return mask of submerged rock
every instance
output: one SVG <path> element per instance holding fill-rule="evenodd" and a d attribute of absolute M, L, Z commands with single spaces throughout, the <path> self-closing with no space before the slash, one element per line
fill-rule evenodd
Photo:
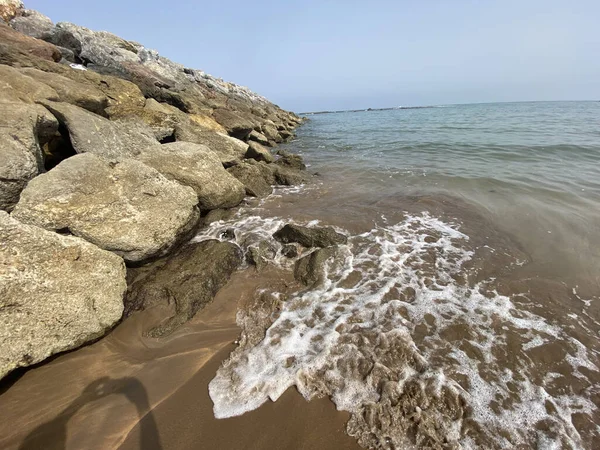
<path fill-rule="evenodd" d="M 294 258 L 298 256 L 298 248 L 293 244 L 285 244 L 284 246 L 283 244 L 281 251 L 282 255 L 283 255 L 288 258 Z"/>
<path fill-rule="evenodd" d="M 273 237 L 278 241 L 284 243 L 298 243 L 305 247 L 327 247 L 339 244 L 343 244 L 347 243 L 347 236 L 337 232 L 332 227 L 315 227 L 311 228 L 292 224 L 288 224 L 273 234 Z"/>
<path fill-rule="evenodd" d="M 25 367 L 39 362 L 57 353 L 75 348 L 101 336 L 121 319 L 123 308 L 123 295 L 126 289 L 124 263 L 120 257 L 90 244 L 79 238 L 64 236 L 22 223 L 0 211 L 0 378 L 18 367 Z"/>
<path fill-rule="evenodd" d="M 256 244 L 250 245 L 247 250 L 246 259 L 249 263 L 255 266 L 257 270 L 261 270 L 271 261 L 276 257 L 277 250 L 273 243 L 267 240 L 261 240 Z"/>
<path fill-rule="evenodd" d="M 339 247 L 328 247 L 316 250 L 296 261 L 294 268 L 294 276 L 296 280 L 307 286 L 313 287 L 321 284 L 324 282 L 326 275 L 326 265 L 327 263 L 335 260 L 339 255 Z"/>
<path fill-rule="evenodd" d="M 304 163 L 303 159 L 300 155 L 292 154 L 286 151 L 280 150 L 276 153 L 280 156 L 275 163 L 283 167 L 288 168 L 299 170 L 305 170 L 306 166 Z"/>
<path fill-rule="evenodd" d="M 175 303 L 175 315 L 147 333 L 154 338 L 167 335 L 189 320 L 212 300 L 220 288 L 226 284 L 230 277 L 242 262 L 242 250 L 233 243 L 209 240 L 183 246 L 176 254 L 164 260 L 155 262 L 151 266 L 138 269 L 131 269 L 133 281 L 128 290 L 126 301 L 126 315 L 158 304 Z"/>
<path fill-rule="evenodd" d="M 245 189 L 243 184 L 225 170 L 218 157 L 207 147 L 203 145 L 185 142 L 176 142 L 157 146 L 149 147 L 141 152 L 137 159 L 154 168 L 167 178 L 175 180 L 184 185 L 192 187 L 198 196 L 199 203 L 201 210 L 208 210 L 233 207 L 239 204 L 245 196 Z"/>
<path fill-rule="evenodd" d="M 193 189 L 167 179 L 154 169 L 140 162 L 129 159 L 109 162 L 91 154 L 80 154 L 65 160 L 49 172 L 39 176 L 29 182 L 13 212 L 13 216 L 26 223 L 33 224 L 49 230 L 66 231 L 83 238 L 107 250 L 113 251 L 129 262 L 135 263 L 164 254 L 189 233 L 197 223 L 199 216 L 197 195 Z"/>

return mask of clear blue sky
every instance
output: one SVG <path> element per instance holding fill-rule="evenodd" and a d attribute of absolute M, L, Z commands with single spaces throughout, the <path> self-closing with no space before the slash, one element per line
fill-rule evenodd
<path fill-rule="evenodd" d="M 68 21 L 97 30 L 106 30 L 154 49 L 172 60 L 249 87 L 283 107 L 297 112 L 314 110 L 501 101 L 600 99 L 600 0 L 426 0 L 402 1 L 372 0 L 368 1 L 288 0 L 219 1 L 117 0 L 90 1 L 78 0 L 25 0 L 26 7 L 39 10 L 56 22 Z"/>

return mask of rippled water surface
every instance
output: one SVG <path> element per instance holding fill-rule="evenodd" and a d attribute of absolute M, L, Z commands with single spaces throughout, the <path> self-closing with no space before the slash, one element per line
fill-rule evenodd
<path fill-rule="evenodd" d="M 227 223 L 215 223 L 203 236 L 219 236 L 223 228 L 233 226 L 240 245 L 259 232 L 277 250 L 269 235 L 285 222 L 330 224 L 349 236 L 348 242 L 331 253 L 323 278 L 312 288 L 284 297 L 275 290 L 261 311 L 265 332 L 257 339 L 244 339 L 209 386 L 217 417 L 237 416 L 281 395 L 293 385 L 308 399 L 328 395 L 340 409 L 353 413 L 346 430 L 367 448 L 600 448 L 600 102 L 561 102 L 464 105 L 430 108 L 312 115 L 287 149 L 303 154 L 315 178 L 303 189 L 275 195 L 242 211 Z M 241 312 L 237 322 L 256 336 L 256 312 Z M 295 262 L 278 256 L 272 264 L 290 269 Z"/>

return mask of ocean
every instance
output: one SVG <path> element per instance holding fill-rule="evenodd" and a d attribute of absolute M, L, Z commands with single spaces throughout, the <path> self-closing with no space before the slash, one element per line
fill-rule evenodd
<path fill-rule="evenodd" d="M 338 409 L 351 413 L 345 431 L 364 447 L 389 449 L 410 448 L 600 448 L 600 102 L 534 102 L 438 106 L 429 108 L 313 114 L 298 131 L 298 138 L 282 147 L 303 156 L 313 177 L 304 187 L 280 189 L 266 199 L 249 203 L 232 220 L 215 223 L 197 238 L 219 237 L 227 226 L 235 229 L 238 244 L 257 233 L 278 249 L 270 234 L 289 221 L 304 225 L 332 226 L 350 238 L 329 261 L 324 279 L 312 288 L 284 294 L 275 289 L 260 291 L 273 300 L 237 314 L 243 332 L 239 345 L 208 386 L 216 418 L 239 416 L 281 396 L 292 385 L 308 400 L 328 396 Z M 291 270 L 294 261 L 278 255 L 274 263 L 280 270 Z"/>

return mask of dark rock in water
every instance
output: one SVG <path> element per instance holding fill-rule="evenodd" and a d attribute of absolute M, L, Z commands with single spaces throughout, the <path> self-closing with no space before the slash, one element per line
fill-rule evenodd
<path fill-rule="evenodd" d="M 166 336 L 193 317 L 201 309 L 211 302 L 219 289 L 225 285 L 242 261 L 242 251 L 236 244 L 214 240 L 208 240 L 184 246 L 172 256 L 165 260 L 157 261 L 149 266 L 130 270 L 129 278 L 131 282 L 125 301 L 125 314 L 129 315 L 136 311 L 145 309 L 151 306 L 173 302 L 175 306 L 175 314 L 163 323 L 149 331 L 148 335 L 154 337 Z"/>
<path fill-rule="evenodd" d="M 252 264 L 256 266 L 257 270 L 261 270 L 271 261 L 275 258 L 276 254 L 276 249 L 274 245 L 270 242 L 266 240 L 261 240 L 257 245 L 253 245 L 248 247 L 246 258 L 248 263 Z"/>
<path fill-rule="evenodd" d="M 207 226 L 217 221 L 229 219 L 233 214 L 235 210 L 229 209 L 216 209 L 208 212 L 208 213 L 203 219 L 202 225 Z"/>
<path fill-rule="evenodd" d="M 232 228 L 228 228 L 221 232 L 220 234 L 220 238 L 226 240 L 235 241 L 236 236 L 235 235 L 235 230 Z"/>
<path fill-rule="evenodd" d="M 308 179 L 307 175 L 304 172 L 286 167 L 273 164 L 270 165 L 276 184 L 281 185 L 288 186 L 292 186 L 299 185 L 305 183 Z"/>
<path fill-rule="evenodd" d="M 271 155 L 270 151 L 258 143 L 253 141 L 248 141 L 249 147 L 246 153 L 245 157 L 249 159 L 253 159 L 257 161 L 263 161 L 267 163 L 270 163 L 274 161 L 274 157 Z"/>
<path fill-rule="evenodd" d="M 299 155 L 292 154 L 284 151 L 277 152 L 281 157 L 274 163 L 283 167 L 290 168 L 298 170 L 305 170 L 306 166 L 303 161 L 303 158 Z"/>
<path fill-rule="evenodd" d="M 288 224 L 273 234 L 273 237 L 278 241 L 284 243 L 298 243 L 305 247 L 327 247 L 339 244 L 343 244 L 347 243 L 347 238 L 345 235 L 338 233 L 331 227 L 320 227 L 310 228 L 292 224 Z"/>
<path fill-rule="evenodd" d="M 293 258 L 298 256 L 298 250 L 295 244 L 287 244 L 282 247 L 281 251 L 282 255 L 283 255 L 288 258 Z"/>
<path fill-rule="evenodd" d="M 267 183 L 260 169 L 255 165 L 244 163 L 240 163 L 227 169 L 228 172 L 244 184 L 247 195 L 258 197 L 263 197 L 269 195 L 272 191 L 271 185 Z"/>
<path fill-rule="evenodd" d="M 294 276 L 296 280 L 307 286 L 312 287 L 322 284 L 325 279 L 325 267 L 327 262 L 331 260 L 335 260 L 339 253 L 339 247 L 328 247 L 326 248 L 318 249 L 296 261 L 294 269 Z"/>

